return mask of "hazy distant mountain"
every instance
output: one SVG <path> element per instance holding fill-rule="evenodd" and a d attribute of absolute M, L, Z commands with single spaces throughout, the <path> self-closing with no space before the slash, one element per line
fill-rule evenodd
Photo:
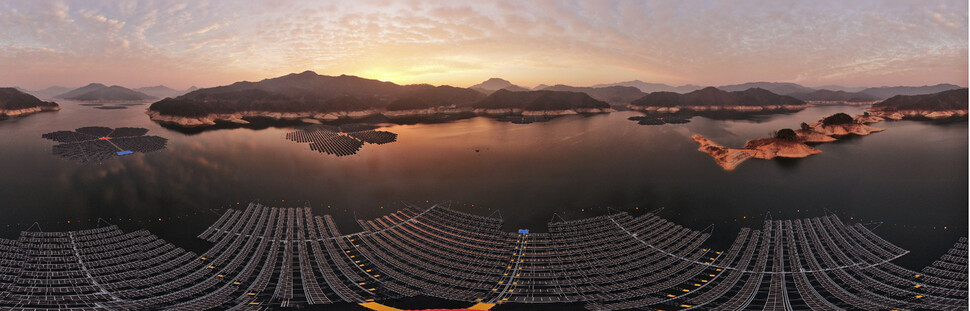
<path fill-rule="evenodd" d="M 483 93 L 472 89 L 455 87 L 445 85 L 436 87 L 429 85 L 423 85 L 414 87 L 418 89 L 416 89 L 391 102 L 385 109 L 392 111 L 433 108 L 444 106 L 468 107 L 487 96 Z"/>
<path fill-rule="evenodd" d="M 916 87 L 912 86 L 878 87 L 864 89 L 860 93 L 866 93 L 881 99 L 889 98 L 898 95 L 917 95 L 938 93 L 943 91 L 962 88 L 960 86 L 949 84 L 937 84 L 939 85 L 927 86 L 920 86 Z"/>
<path fill-rule="evenodd" d="M 549 87 L 550 86 L 545 84 L 541 84 L 531 89 L 534 90 L 542 90 Z"/>
<path fill-rule="evenodd" d="M 103 84 L 97 83 L 91 83 L 89 85 L 71 90 L 67 92 L 54 96 L 54 98 L 63 99 L 74 97 L 81 95 L 85 93 L 99 89 L 106 88 L 107 86 Z"/>
<path fill-rule="evenodd" d="M 34 96 L 14 88 L 0 88 L 0 119 L 6 118 L 9 114 L 14 113 L 10 110 L 18 110 L 39 107 L 42 111 L 59 110 L 59 108 L 57 104 L 53 102 L 46 102 L 41 100 Z M 12 115 L 21 115 L 19 113 Z"/>
<path fill-rule="evenodd" d="M 822 85 L 824 86 L 821 86 L 811 87 L 818 90 L 823 90 L 841 91 L 853 93 L 851 92 L 857 92 L 861 91 L 867 87 L 846 87 L 838 85 Z"/>
<path fill-rule="evenodd" d="M 92 83 L 88 85 L 68 92 L 60 95 L 55 96 L 55 98 L 83 101 L 136 101 L 153 99 L 157 98 L 152 96 L 126 88 L 117 85 L 109 87 L 99 83 Z"/>
<path fill-rule="evenodd" d="M 898 95 L 885 100 L 872 106 L 872 110 L 885 111 L 914 110 L 928 110 L 932 111 L 953 110 L 968 110 L 968 88 L 949 90 L 932 94 L 914 95 Z"/>
<path fill-rule="evenodd" d="M 712 87 L 709 87 L 685 94 L 681 94 L 670 92 L 654 92 L 632 102 L 630 105 L 644 107 L 682 107 L 693 106 L 716 107 L 751 106 L 771 106 L 794 105 L 805 105 L 803 101 L 790 96 L 780 95 L 761 88 L 753 88 L 742 91 L 735 91 L 729 92 Z"/>
<path fill-rule="evenodd" d="M 176 97 L 195 90 L 198 89 L 194 86 L 186 90 L 177 90 L 167 87 L 163 85 L 158 85 L 159 86 L 137 88 L 133 90 L 158 98 Z"/>
<path fill-rule="evenodd" d="M 793 83 L 775 82 L 748 82 L 748 83 L 729 85 L 721 86 L 717 87 L 718 89 L 729 92 L 744 91 L 753 88 L 759 88 L 770 91 L 770 92 L 781 95 L 787 95 L 797 93 L 810 93 L 816 90 Z"/>
<path fill-rule="evenodd" d="M 500 78 L 491 78 L 483 82 L 475 85 L 468 88 L 482 92 L 486 94 L 490 94 L 498 90 L 502 89 L 515 92 L 529 91 L 529 89 L 516 85 L 515 85 L 508 81 Z"/>
<path fill-rule="evenodd" d="M 60 86 L 52 86 L 41 90 L 33 91 L 25 91 L 22 89 L 20 90 L 42 99 L 51 99 L 58 95 L 65 93 L 72 89 L 66 87 Z"/>
<path fill-rule="evenodd" d="M 636 87 L 622 86 L 596 87 L 575 87 L 562 84 L 543 88 L 542 90 L 555 91 L 580 92 L 585 93 L 595 99 L 612 104 L 620 104 L 624 105 L 628 104 L 634 100 L 641 98 L 646 94 Z"/>
<path fill-rule="evenodd" d="M 855 102 L 866 102 L 875 101 L 879 99 L 872 95 L 864 93 L 855 92 L 835 91 L 824 89 L 806 93 L 793 93 L 788 95 L 805 101 L 832 101 Z"/>
<path fill-rule="evenodd" d="M 522 109 L 528 111 L 557 110 L 582 109 L 609 109 L 610 105 L 605 102 L 597 100 L 584 93 L 574 92 L 552 91 L 547 90 L 518 92 L 501 89 L 494 92 L 484 99 L 472 105 L 473 108 L 480 109 Z"/>
<path fill-rule="evenodd" d="M 637 80 L 632 81 L 618 82 L 619 83 L 601 84 L 591 86 L 595 88 L 617 86 L 634 87 L 645 93 L 660 92 L 665 92 L 686 93 L 702 89 L 703 87 L 696 85 L 689 84 L 676 87 L 660 83 L 650 83 Z"/>

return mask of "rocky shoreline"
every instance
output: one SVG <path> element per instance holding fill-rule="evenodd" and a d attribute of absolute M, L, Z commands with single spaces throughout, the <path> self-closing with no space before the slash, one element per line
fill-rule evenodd
<path fill-rule="evenodd" d="M 0 109 L 0 116 L 12 117 L 16 117 L 23 116 L 35 113 L 51 111 L 58 111 L 62 108 L 58 106 L 38 106 L 34 107 L 19 109 L 10 109 L 8 110 Z"/>
<path fill-rule="evenodd" d="M 938 120 L 965 117 L 968 115 L 968 110 L 963 109 L 951 110 L 920 110 L 916 109 L 898 110 L 890 110 L 870 109 L 870 115 L 892 120 L 913 119 L 925 119 Z"/>
<path fill-rule="evenodd" d="M 806 144 L 808 143 L 824 143 L 836 141 L 839 137 L 851 135 L 863 136 L 882 131 L 886 129 L 872 127 L 866 124 L 882 121 L 881 117 L 865 113 L 854 117 L 842 113 L 838 113 L 815 122 L 802 124 L 802 128 L 797 130 L 785 129 L 779 130 L 774 137 L 748 140 L 742 148 L 731 148 L 720 145 L 700 135 L 694 135 L 690 137 L 701 146 L 697 149 L 712 156 L 717 164 L 730 171 L 734 169 L 743 162 L 751 158 L 765 159 L 784 158 L 803 158 L 813 155 L 822 153 L 822 151 Z"/>
<path fill-rule="evenodd" d="M 799 111 L 810 107 L 811 105 L 806 104 L 802 105 L 778 105 L 756 106 L 678 106 L 668 107 L 646 106 L 628 105 L 627 107 L 632 110 L 647 112 L 668 113 L 675 113 L 684 110 L 701 112 L 712 111 L 726 111 L 749 112 L 759 112 L 763 111 L 767 112 L 774 111 Z"/>
<path fill-rule="evenodd" d="M 372 109 L 357 111 L 344 111 L 324 113 L 316 112 L 284 112 L 246 111 L 234 113 L 212 114 L 197 117 L 191 116 L 178 116 L 168 115 L 152 110 L 146 110 L 146 114 L 154 121 L 162 123 L 171 124 L 189 128 L 211 126 L 215 125 L 219 122 L 228 122 L 238 124 L 250 124 L 245 118 L 264 118 L 274 120 L 281 120 L 293 121 L 302 120 L 307 123 L 317 123 L 321 121 L 334 121 L 340 119 L 360 119 L 373 116 L 382 115 L 391 119 L 400 118 L 432 116 L 444 114 L 454 114 L 473 113 L 478 115 L 491 116 L 519 115 L 524 116 L 557 116 L 583 114 L 607 113 L 615 111 L 610 108 L 581 108 L 561 110 L 547 110 L 537 111 L 518 109 L 480 109 L 429 108 L 425 109 L 401 110 L 380 110 Z"/>
<path fill-rule="evenodd" d="M 729 148 L 716 143 L 700 135 L 692 135 L 691 138 L 700 145 L 698 150 L 706 153 L 712 156 L 717 164 L 729 171 L 734 169 L 743 162 L 751 158 L 765 159 L 769 160 L 777 157 L 786 158 L 804 158 L 816 154 L 822 153 L 822 151 L 807 145 L 803 141 L 797 140 L 789 140 L 777 138 L 765 138 L 747 141 L 744 147 L 740 148 Z"/>

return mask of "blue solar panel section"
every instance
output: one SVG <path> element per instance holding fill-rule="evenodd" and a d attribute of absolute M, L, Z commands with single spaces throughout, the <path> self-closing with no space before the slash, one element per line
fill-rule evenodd
<path fill-rule="evenodd" d="M 117 152 L 117 155 L 125 155 L 132 154 L 133 152 L 129 150 L 124 150 L 126 151 L 121 151 Z"/>
<path fill-rule="evenodd" d="M 529 234 L 529 229 L 519 229 L 518 232 L 520 234 Z"/>

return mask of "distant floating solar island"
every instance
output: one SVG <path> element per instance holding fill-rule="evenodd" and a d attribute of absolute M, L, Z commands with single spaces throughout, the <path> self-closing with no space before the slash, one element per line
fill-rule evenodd
<path fill-rule="evenodd" d="M 157 136 L 146 136 L 148 129 L 142 128 L 122 127 L 113 129 L 106 127 L 95 126 L 79 128 L 73 131 L 57 131 L 41 135 L 42 137 L 61 143 L 53 146 L 52 153 L 63 158 L 84 163 L 100 162 L 114 157 L 128 155 L 136 153 L 146 153 L 160 150 L 165 148 L 167 144 L 167 139 Z"/>
<path fill-rule="evenodd" d="M 330 125 L 317 125 L 307 126 L 295 131 L 290 132 L 286 134 L 286 139 L 300 143 L 309 143 L 311 150 L 338 156 L 346 156 L 356 154 L 365 143 L 381 145 L 393 142 L 397 140 L 397 134 L 385 131 L 377 131 L 378 126 L 373 125 L 355 124 L 346 124 L 338 126 Z"/>

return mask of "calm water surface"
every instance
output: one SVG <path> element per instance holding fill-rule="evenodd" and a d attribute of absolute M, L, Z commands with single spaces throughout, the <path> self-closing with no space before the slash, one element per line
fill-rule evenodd
<path fill-rule="evenodd" d="M 100 217 L 127 230 L 145 228 L 179 246 L 202 252 L 210 245 L 195 238 L 224 208 L 256 199 L 274 206 L 302 206 L 309 203 L 317 214 L 332 213 L 345 233 L 359 230 L 354 217 L 369 218 L 392 212 L 402 201 L 418 203 L 452 200 L 459 209 L 483 215 L 501 213 L 508 230 L 523 228 L 542 231 L 554 214 L 570 220 L 606 213 L 608 207 L 636 214 L 663 208 L 659 215 L 690 228 L 714 230 L 710 247 L 726 248 L 742 226 L 760 228 L 765 218 L 781 219 L 838 214 L 846 222 L 882 222 L 874 232 L 913 252 L 898 262 L 913 269 L 927 265 L 967 232 L 968 176 L 968 122 L 946 123 L 903 121 L 878 123 L 888 131 L 817 146 L 825 153 L 804 159 L 781 161 L 749 160 L 730 173 L 723 170 L 688 137 L 698 133 L 727 146 L 742 146 L 745 140 L 767 136 L 774 130 L 812 121 L 837 112 L 860 113 L 865 107 L 822 106 L 791 114 L 755 117 L 747 120 L 715 120 L 696 116 L 689 124 L 642 126 L 626 119 L 633 111 L 593 116 L 567 116 L 546 123 L 512 124 L 479 117 L 446 123 L 406 125 L 385 124 L 383 130 L 398 133 L 397 142 L 383 145 L 366 144 L 355 156 L 336 157 L 311 151 L 308 146 L 283 139 L 290 128 L 212 130 L 189 135 L 164 128 L 147 119 L 142 105 L 118 110 L 99 110 L 64 101 L 63 110 L 0 122 L 0 237 L 12 238 L 35 222 L 45 231 L 94 227 Z M 87 126 L 142 127 L 169 140 L 164 151 L 120 157 L 97 164 L 80 164 L 51 155 L 52 141 L 40 138 L 43 133 Z"/>

